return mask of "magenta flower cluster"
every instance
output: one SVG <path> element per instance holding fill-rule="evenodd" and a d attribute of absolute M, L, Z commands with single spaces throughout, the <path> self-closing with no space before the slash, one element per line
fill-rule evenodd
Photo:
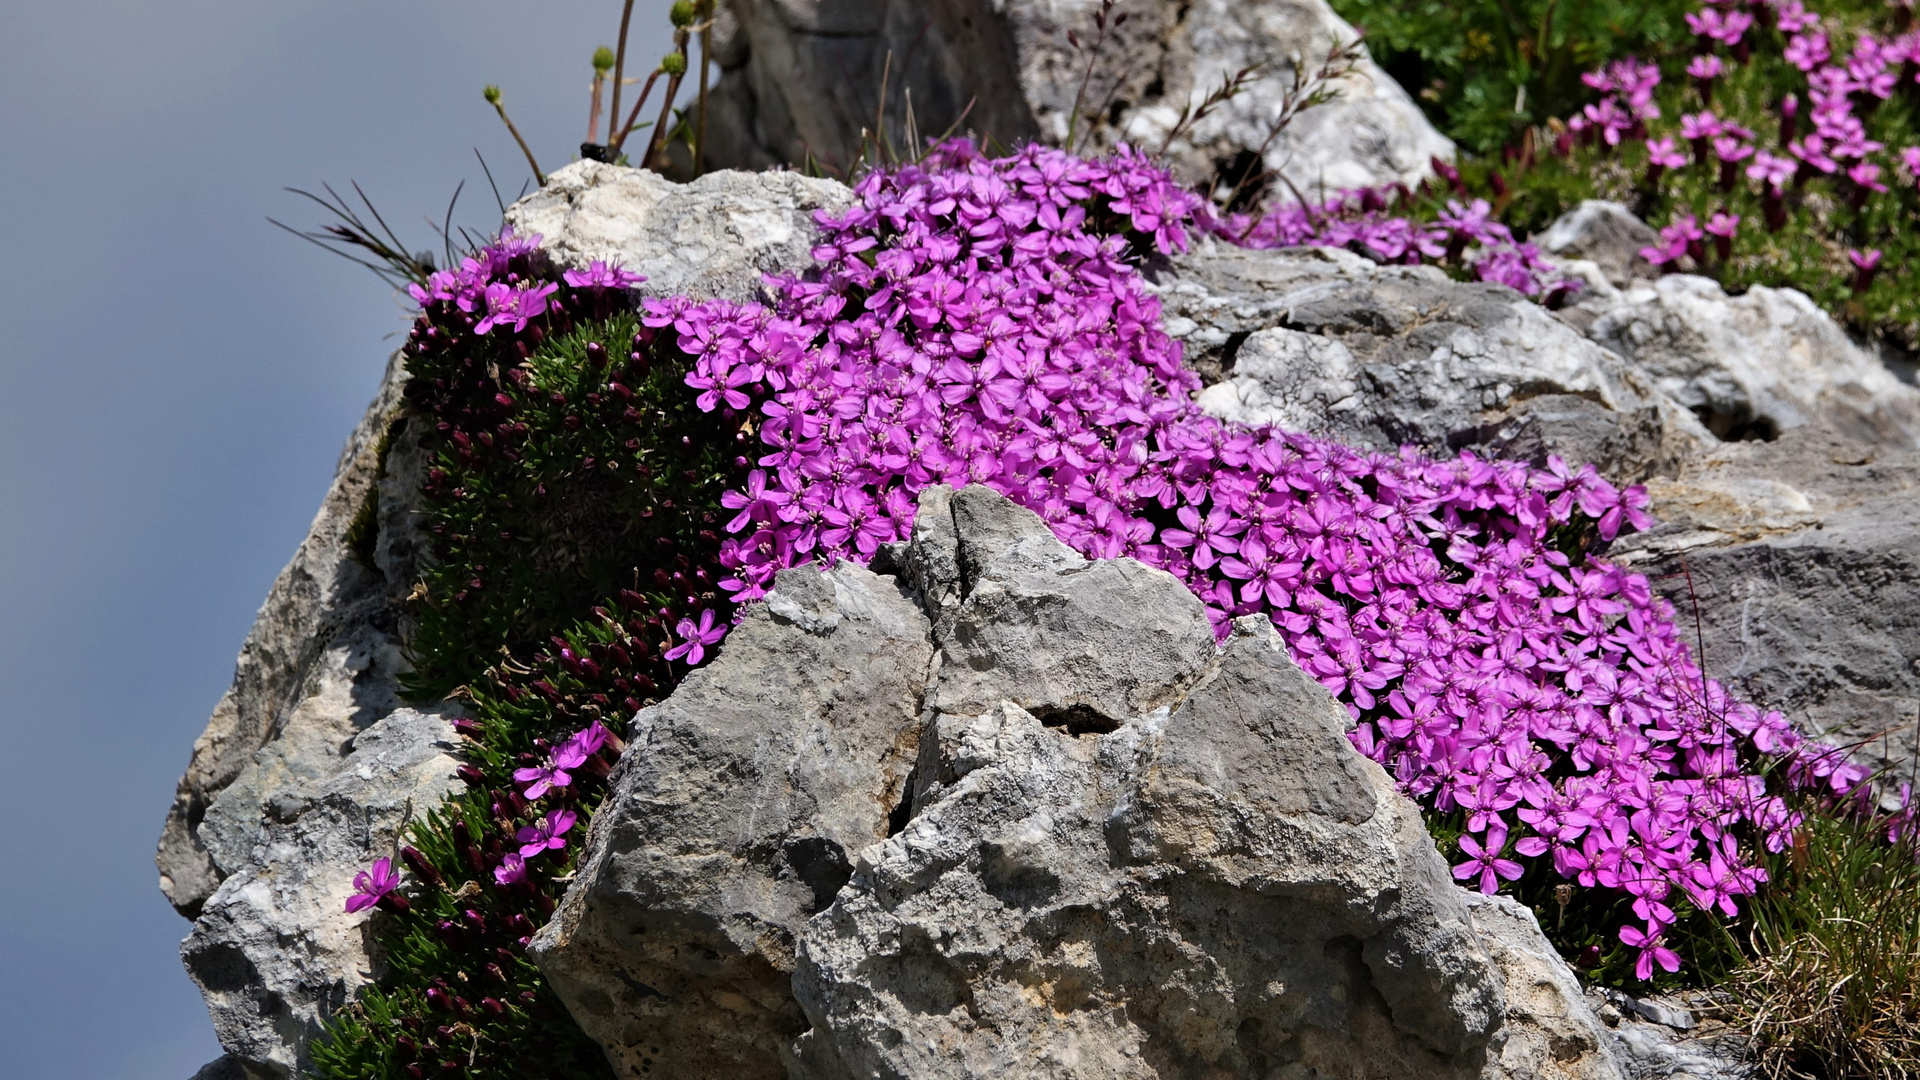
<path fill-rule="evenodd" d="M 1789 93 L 1777 105 L 1781 126 L 1776 147 L 1760 147 L 1756 133 L 1717 114 L 1711 107 L 1714 82 L 1729 69 L 1712 50 L 1725 48 L 1734 64 L 1749 61 L 1755 16 L 1731 3 L 1714 3 L 1686 17 L 1702 49 L 1686 68 L 1707 108 L 1681 116 L 1676 131 L 1655 139 L 1646 125 L 1662 116 L 1652 97 L 1661 77 L 1657 66 L 1630 59 L 1615 62 L 1582 78 L 1604 96 L 1568 122 L 1569 136 L 1615 145 L 1625 140 L 1646 141 L 1649 185 L 1667 170 L 1687 167 L 1689 158 L 1676 148 L 1674 137 L 1691 146 L 1693 165 L 1718 171 L 1719 190 L 1731 193 L 1743 178 L 1758 184 L 1764 227 L 1776 232 L 1787 222 L 1785 203 L 1788 187 L 1823 179 L 1856 209 L 1890 188 L 1886 181 L 1893 163 L 1884 144 L 1869 137 L 1864 116 L 1893 95 L 1904 77 L 1920 83 L 1920 29 L 1886 40 L 1862 32 L 1846 56 L 1837 56 L 1818 17 L 1797 0 L 1759 0 L 1751 6 L 1787 39 L 1780 57 L 1806 75 L 1806 105 Z M 1704 235 L 1711 234 L 1722 262 L 1729 258 L 1741 218 L 1723 211 L 1714 215 L 1704 232 L 1696 215 L 1679 212 L 1662 232 L 1661 242 L 1640 252 L 1653 264 L 1672 268 L 1684 257 L 1705 261 Z M 1852 284 L 1856 292 L 1871 286 L 1879 253 L 1856 250 L 1848 252 L 1857 270 Z M 1910 177 L 1920 177 L 1920 147 L 1905 147 L 1898 156 Z M 1803 115 L 1811 130 L 1801 131 Z"/>
<path fill-rule="evenodd" d="M 1221 216 L 1196 198 L 1193 213 L 1195 228 L 1241 246 L 1259 249 L 1306 246 L 1323 246 L 1347 249 L 1383 264 L 1436 264 L 1465 266 L 1475 279 L 1504 285 L 1533 298 L 1578 290 L 1579 280 L 1562 277 L 1533 244 L 1518 240 L 1507 226 L 1493 217 L 1490 204 L 1478 198 L 1465 203 L 1452 199 L 1434 222 L 1419 221 L 1394 211 L 1407 195 L 1401 188 L 1386 187 L 1345 192 L 1318 204 L 1290 203 L 1271 207 L 1257 216 L 1239 213 Z M 1432 163 L 1440 178 L 1458 183 L 1459 174 L 1438 158 Z"/>
<path fill-rule="evenodd" d="M 1636 920 L 1617 929 L 1644 976 L 1679 963 L 1667 940 L 1680 899 L 1728 914 L 1764 880 L 1750 859 L 1755 843 L 1778 851 L 1798 821 L 1759 772 L 1766 759 L 1785 761 L 1790 779 L 1847 795 L 1861 786 L 1861 769 L 1799 736 L 1781 717 L 1732 700 L 1698 669 L 1647 581 L 1585 554 L 1589 545 L 1647 525 L 1645 493 L 1611 486 L 1591 468 L 1363 452 L 1295 433 L 1227 426 L 1196 408 L 1197 385 L 1134 266 L 1143 255 L 1179 253 L 1199 229 L 1252 243 L 1316 242 L 1282 229 L 1293 211 L 1225 223 L 1143 156 L 1127 151 L 1095 163 L 1036 146 L 994 161 L 962 141 L 941 147 L 922 164 L 866 176 L 845 216 L 823 218 L 815 272 L 774 282 L 778 308 L 678 298 L 645 301 L 643 322 L 672 330 L 694 364 L 686 381 L 700 408 L 756 415 L 764 452 L 741 490 L 727 492 L 722 587 L 741 604 L 763 596 L 777 571 L 811 560 L 868 559 L 909 532 L 917 494 L 932 484 L 987 484 L 1039 513 L 1066 543 L 1092 558 L 1131 556 L 1177 575 L 1205 602 L 1218 633 L 1243 614 L 1272 619 L 1297 661 L 1349 708 L 1354 746 L 1390 770 L 1407 793 L 1463 824 L 1456 877 L 1493 892 L 1531 867 L 1630 898 Z M 1464 206 L 1394 243 L 1388 218 L 1362 195 L 1344 227 L 1326 215 L 1317 234 L 1386 261 L 1450 257 L 1502 235 L 1484 203 Z M 506 273 L 505 260 L 538 240 L 511 236 L 415 291 L 502 326 L 545 305 L 552 286 Z M 559 799 L 610 738 L 597 723 L 521 764 L 515 805 Z M 502 887 L 524 879 L 528 860 L 565 846 L 575 812 L 550 803 L 493 867 Z M 726 634 L 728 621 L 706 610 L 675 625 L 668 658 L 697 666 Z M 353 911 L 397 896 L 398 875 L 381 863 L 358 879 Z M 619 293 L 638 277 L 604 263 L 566 275 L 569 286 Z"/>
<path fill-rule="evenodd" d="M 674 329 L 696 365 L 687 380 L 707 409 L 759 410 L 765 452 L 744 491 L 729 493 L 724 587 L 741 603 L 763 596 L 777 570 L 811 560 L 865 560 L 908 533 L 918 492 L 933 484 L 987 484 L 1041 514 L 1065 543 L 1093 558 L 1129 556 L 1174 573 L 1203 599 L 1220 634 L 1234 616 L 1263 614 L 1278 626 L 1295 658 L 1349 708 L 1354 746 L 1389 769 L 1410 795 L 1465 822 L 1456 876 L 1491 892 L 1538 860 L 1566 879 L 1627 894 L 1637 921 L 1619 928 L 1643 975 L 1678 962 L 1666 941 L 1679 897 L 1728 913 L 1763 880 L 1748 844 L 1779 850 L 1798 821 L 1756 770 L 1764 757 L 1790 758 L 1793 776 L 1847 793 L 1863 779 L 1859 768 L 1802 739 L 1781 716 L 1732 700 L 1697 667 L 1646 579 L 1584 555 L 1566 539 L 1584 533 L 1602 542 L 1647 523 L 1643 491 L 1617 489 L 1588 468 L 1364 452 L 1286 431 L 1230 427 L 1202 413 L 1191 399 L 1197 385 L 1130 261 L 1129 250 L 1181 251 L 1199 208 L 1161 172 L 1137 156 L 1092 163 L 1039 147 L 994 161 L 959 143 L 919 165 L 868 175 L 847 215 L 823 219 L 816 274 L 778 282 L 779 311 L 720 301 L 648 300 L 645 322 Z M 712 645 L 711 623 L 681 625 L 684 654 Z"/>

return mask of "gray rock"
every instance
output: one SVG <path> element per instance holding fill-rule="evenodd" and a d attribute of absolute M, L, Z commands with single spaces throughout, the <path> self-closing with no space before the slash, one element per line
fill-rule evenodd
<path fill-rule="evenodd" d="M 1623 540 L 1611 557 L 1645 573 L 1675 605 L 1690 644 L 1695 613 L 1700 620 L 1705 670 L 1746 701 L 1781 710 L 1807 732 L 1855 749 L 1856 760 L 1905 776 L 1920 753 L 1920 669 L 1920 470 L 1920 453 L 1858 443 L 1811 425 L 1789 430 L 1775 442 L 1730 442 L 1688 464 L 1677 477 L 1648 484 L 1659 527 Z"/>
<path fill-rule="evenodd" d="M 546 252 L 564 266 L 583 267 L 594 260 L 610 260 L 647 277 L 639 291 L 650 296 L 688 295 L 746 301 L 763 297 L 765 274 L 802 271 L 811 264 L 815 211 L 840 212 L 852 204 L 852 191 L 835 181 L 809 178 L 793 172 L 746 173 L 727 171 L 712 173 L 687 184 L 677 184 L 653 172 L 582 160 L 552 173 L 545 186 L 508 208 L 505 221 L 522 233 L 540 233 Z"/>
<path fill-rule="evenodd" d="M 355 874 L 377 858 L 395 856 L 404 826 L 465 788 L 455 776 L 454 731 L 443 717 L 402 707 L 358 734 L 331 774 L 279 790 L 242 866 L 228 876 L 208 900 L 181 949 L 182 959 L 206 1000 L 222 1046 L 255 1077 L 280 1079 L 304 1075 L 310 1064 L 304 1049 L 326 1018 L 379 973 L 382 959 L 372 954 L 367 915 L 347 915 L 343 909 Z"/>
<path fill-rule="evenodd" d="M 181 914 L 193 919 L 224 878 L 242 868 L 255 841 L 267 800 L 331 774 L 350 739 L 398 705 L 396 678 L 405 668 L 398 649 L 398 600 L 412 584 L 418 547 L 410 516 L 423 456 L 414 426 L 396 424 L 405 373 L 397 357 L 390 363 L 378 394 L 350 438 L 308 535 L 275 582 L 242 648 L 232 685 L 220 700 L 195 748 L 164 826 L 156 858 L 162 891 Z M 354 524 L 371 506 L 377 491 L 379 512 L 369 546 Z"/>
<path fill-rule="evenodd" d="M 1123 560 L 1090 563 L 1062 547 L 1037 516 L 980 487 L 925 493 L 910 543 L 888 557 L 900 580 L 848 566 L 787 571 L 708 665 L 641 717 L 588 839 L 579 874 L 534 952 L 570 1009 L 625 1077 L 1082 1076 L 1238 1075 L 1312 1066 L 1329 1075 L 1613 1078 L 1596 1025 L 1530 918 L 1477 919 L 1439 858 L 1415 808 L 1345 740 L 1345 710 L 1290 661 L 1270 624 L 1246 619 L 1221 655 L 1197 602 L 1169 576 Z"/>
<path fill-rule="evenodd" d="M 1609 474 L 1629 481 L 1670 471 L 1716 441 L 1695 418 L 1636 370 L 1545 310 L 1500 286 L 1452 282 L 1434 268 L 1382 267 L 1350 254 L 1322 249 L 1251 253 L 1203 243 L 1159 275 L 1154 287 L 1162 299 L 1168 333 L 1186 341 L 1198 370 L 1217 379 L 1197 399 L 1207 412 L 1232 422 L 1278 426 L 1388 450 L 1409 443 L 1443 453 L 1476 446 L 1484 453 L 1539 460 L 1554 452 L 1576 462 L 1591 461 Z"/>
<path fill-rule="evenodd" d="M 1632 280 L 1655 277 L 1655 268 L 1639 253 L 1642 248 L 1659 244 L 1659 233 L 1635 216 L 1628 208 L 1616 202 L 1601 200 L 1587 200 L 1555 221 L 1535 242 L 1543 252 L 1560 260 L 1582 260 L 1592 262 L 1609 284 L 1625 288 Z"/>
<path fill-rule="evenodd" d="M 809 917 L 830 903 L 850 874 L 853 854 L 886 836 L 890 812 L 904 799 L 917 743 L 920 695 L 933 654 L 926 620 L 892 580 L 843 563 L 825 574 L 810 565 L 781 572 L 767 603 L 751 608 L 712 663 L 693 672 L 668 700 L 639 714 L 609 794 L 595 817 L 574 887 L 531 945 L 534 958 L 581 1025 L 624 1076 L 721 1077 L 778 1076 L 784 1047 L 807 1026 L 789 986 L 798 935 Z"/>
<path fill-rule="evenodd" d="M 1816 423 L 1859 441 L 1905 448 L 1920 446 L 1920 390 L 1901 381 L 1873 354 L 1855 345 L 1837 323 L 1801 292 L 1757 286 L 1731 298 L 1712 280 L 1690 275 L 1670 275 L 1610 297 L 1596 297 L 1578 306 L 1593 316 L 1588 335 L 1629 362 L 1670 397 L 1693 411 L 1722 439 L 1770 439 L 1791 428 Z"/>
<path fill-rule="evenodd" d="M 1555 950 L 1548 945 L 1533 913 L 1512 899 L 1462 890 L 1476 930 L 1500 971 L 1508 1009 L 1506 1036 L 1496 1052 L 1499 1067 L 1510 1077 L 1543 1080 L 1590 1076 L 1618 1076 L 1615 1064 L 1608 1052 L 1603 1029 L 1576 978 Z"/>
<path fill-rule="evenodd" d="M 1715 1021 L 1695 1022 L 1687 1005 L 1680 999 L 1653 1000 L 1632 998 L 1618 991 L 1595 989 L 1588 991 L 1588 1002 L 1595 1003 L 1608 1019 L 1603 1029 L 1608 1049 L 1619 1064 L 1626 1080 L 1749 1080 L 1762 1075 L 1751 1048 L 1744 1036 L 1737 1030 Z M 1690 1022 L 1684 1030 L 1665 1021 L 1684 1018 Z M 1664 1016 L 1666 1020 L 1646 1018 L 1646 1013 Z"/>
<path fill-rule="evenodd" d="M 230 1055 L 225 1055 L 204 1066 L 193 1075 L 192 1080 L 252 1080 L 238 1059 Z"/>
<path fill-rule="evenodd" d="M 1034 529 L 1035 515 L 985 488 L 970 486 L 952 494 L 950 508 L 958 542 L 958 585 L 966 595 L 940 633 L 941 675 L 929 692 L 929 704 L 939 712 L 978 715 L 1007 700 L 1049 722 L 1106 729 L 1125 719 L 1177 701 L 1214 656 L 1213 634 L 1202 603 L 1172 576 L 1130 560 L 1087 561 L 1057 540 L 1047 528 Z"/>
<path fill-rule="evenodd" d="M 1368 59 L 1338 83 L 1338 100 L 1307 112 L 1271 141 L 1268 127 L 1298 66 L 1315 67 L 1332 45 L 1354 41 L 1356 34 L 1323 0 L 1226 0 L 1128 5 L 1130 20 L 1110 33 L 1087 76 L 1086 54 L 1068 44 L 1069 30 L 1091 49 L 1099 0 L 853 0 L 729 0 L 717 54 L 723 69 L 710 110 L 710 165 L 752 168 L 817 160 L 841 167 L 853 159 L 863 133 L 882 125 L 895 148 L 941 133 L 964 115 L 964 126 L 1012 147 L 1034 138 L 1064 146 L 1077 100 L 1082 118 L 1074 140 L 1097 151 L 1123 139 L 1153 151 L 1163 147 L 1188 103 L 1196 104 L 1233 72 L 1260 63 L 1263 76 L 1170 143 L 1164 158 L 1184 182 L 1235 182 L 1264 147 L 1264 163 L 1309 196 L 1351 187 L 1417 181 L 1429 174 L 1431 157 L 1451 158 L 1454 149 L 1397 84 Z"/>

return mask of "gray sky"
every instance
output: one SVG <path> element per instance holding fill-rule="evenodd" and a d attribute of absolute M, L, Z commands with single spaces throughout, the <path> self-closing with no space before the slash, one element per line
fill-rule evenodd
<path fill-rule="evenodd" d="M 175 952 L 188 927 L 159 896 L 151 852 L 174 787 L 267 587 L 306 531 L 348 430 L 364 409 L 406 317 L 401 304 L 369 274 L 272 229 L 265 217 L 315 225 L 317 211 L 280 189 L 359 180 L 394 225 L 422 242 L 458 180 L 469 180 L 462 218 L 471 228 L 498 225 L 473 147 L 517 190 L 527 170 L 479 92 L 493 81 L 548 170 L 567 161 L 584 134 L 590 50 L 617 32 L 617 0 L 141 0 L 6 0 L 0 3 L 0 247 L 0 452 L 0 822 L 0 1071 L 10 1078 L 184 1078 L 219 1052 L 203 1008 Z M 639 0 L 634 48 L 648 60 L 665 50 L 665 0 Z"/>

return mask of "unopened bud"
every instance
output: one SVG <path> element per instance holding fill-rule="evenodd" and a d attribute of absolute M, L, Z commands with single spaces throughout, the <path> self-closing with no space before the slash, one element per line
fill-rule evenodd
<path fill-rule="evenodd" d="M 610 47 L 602 46 L 595 50 L 592 59 L 592 66 L 598 72 L 603 74 L 613 68 L 616 62 L 616 57 L 614 52 Z"/>
<path fill-rule="evenodd" d="M 673 52 L 663 57 L 659 66 L 661 72 L 671 76 L 679 76 L 684 74 L 686 70 L 686 58 L 678 52 Z"/>
<path fill-rule="evenodd" d="M 502 95 L 498 86 L 494 85 L 489 85 L 484 87 L 483 94 L 488 104 L 498 106 L 501 101 Z"/>
<path fill-rule="evenodd" d="M 695 5 L 689 0 L 677 0 L 670 9 L 670 20 L 676 28 L 684 28 L 692 25 L 696 18 L 696 12 Z"/>

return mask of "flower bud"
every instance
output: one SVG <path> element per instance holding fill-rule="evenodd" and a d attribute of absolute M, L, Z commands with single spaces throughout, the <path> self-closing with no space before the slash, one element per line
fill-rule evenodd
<path fill-rule="evenodd" d="M 502 99 L 502 95 L 500 89 L 495 85 L 487 85 L 483 90 L 483 95 L 488 104 L 498 107 Z"/>
<path fill-rule="evenodd" d="M 659 68 L 662 73 L 675 77 L 684 75 L 686 68 L 686 57 L 676 52 L 668 54 L 662 58 Z"/>
<path fill-rule="evenodd" d="M 612 49 L 604 45 L 596 49 L 592 57 L 592 66 L 597 73 L 605 74 L 615 66 L 616 56 Z"/>
<path fill-rule="evenodd" d="M 677 0 L 670 9 L 670 20 L 676 28 L 684 28 L 692 25 L 696 17 L 695 7 L 691 0 Z"/>
<path fill-rule="evenodd" d="M 435 886 L 440 888 L 444 883 L 443 878 L 418 849 L 405 845 L 401 850 L 402 857 L 417 876 Z"/>

